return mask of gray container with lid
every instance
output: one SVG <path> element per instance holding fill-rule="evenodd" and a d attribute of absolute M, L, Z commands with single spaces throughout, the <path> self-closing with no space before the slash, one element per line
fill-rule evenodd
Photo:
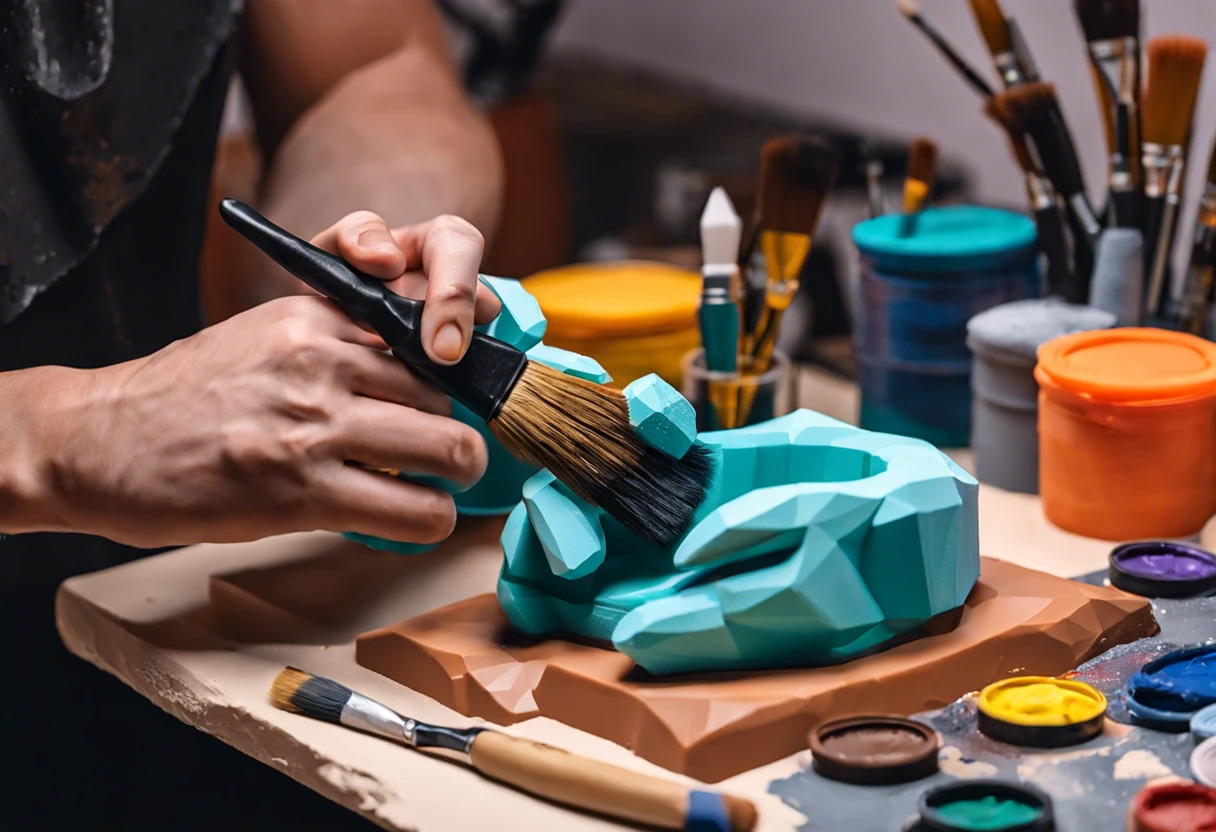
<path fill-rule="evenodd" d="M 1038 441 L 1037 426 L 1038 386 L 1033 375 L 1038 347 L 1057 337 L 1078 332 L 1111 328 L 1116 322 L 1115 314 L 1088 306 L 1068 304 L 1056 297 L 1018 301 L 1000 305 L 973 317 L 967 324 L 967 345 L 973 355 L 972 387 L 973 395 L 972 436 L 977 480 L 1010 491 L 1033 494 L 1038 493 Z"/>

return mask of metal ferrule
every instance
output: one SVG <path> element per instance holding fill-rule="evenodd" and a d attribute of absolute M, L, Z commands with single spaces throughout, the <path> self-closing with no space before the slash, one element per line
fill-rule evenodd
<path fill-rule="evenodd" d="M 1040 74 L 1030 52 L 1028 44 L 1020 29 L 1020 24 L 1012 17 L 1008 17 L 1006 21 L 1014 53 L 1024 82 L 1034 82 L 1040 80 Z"/>
<path fill-rule="evenodd" d="M 343 708 L 340 715 L 340 723 L 348 727 L 387 738 L 396 741 L 413 745 L 413 720 L 408 720 L 380 703 L 358 694 L 352 694 L 350 699 Z"/>
<path fill-rule="evenodd" d="M 1053 189 L 1049 180 L 1033 172 L 1026 175 L 1027 188 L 1032 209 L 1036 212 L 1054 207 L 1056 203 Z"/>
<path fill-rule="evenodd" d="M 994 65 L 1006 88 L 1013 88 L 1024 84 L 1028 81 L 1014 51 L 1008 51 L 994 55 L 993 59 Z"/>
<path fill-rule="evenodd" d="M 1086 196 L 1082 191 L 1068 198 L 1069 205 L 1091 241 L 1096 241 L 1101 232 L 1101 225 L 1095 216 Z"/>
<path fill-rule="evenodd" d="M 1145 195 L 1150 198 L 1164 197 L 1167 193 L 1172 169 L 1174 165 L 1174 159 L 1181 156 L 1181 148 L 1177 146 L 1168 146 L 1155 143 L 1144 143 L 1142 147 L 1142 165 L 1145 176 Z"/>

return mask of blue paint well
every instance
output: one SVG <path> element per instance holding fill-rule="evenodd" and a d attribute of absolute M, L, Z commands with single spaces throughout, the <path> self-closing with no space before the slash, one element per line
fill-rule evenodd
<path fill-rule="evenodd" d="M 1128 681 L 1128 698 L 1143 707 L 1163 712 L 1192 713 L 1216 702 L 1216 646 L 1209 645 L 1176 651 L 1150 662 Z"/>

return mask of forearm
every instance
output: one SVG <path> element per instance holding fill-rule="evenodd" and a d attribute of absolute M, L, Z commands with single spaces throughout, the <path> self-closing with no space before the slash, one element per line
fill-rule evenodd
<path fill-rule="evenodd" d="M 391 226 L 417 223 L 441 214 L 453 214 L 471 221 L 488 240 L 497 226 L 503 190 L 503 169 L 495 135 L 487 120 L 469 104 L 443 60 L 427 49 L 408 47 L 350 74 L 298 120 L 276 151 L 264 179 L 260 202 L 266 215 L 306 238 L 326 228 L 334 216 L 364 208 L 383 216 Z M 257 302 L 282 293 L 292 280 L 263 260 L 249 262 L 249 277 Z"/>
<path fill-rule="evenodd" d="M 59 367 L 42 367 L 28 370 L 0 373 L 0 533 L 12 534 L 65 529 L 64 513 L 56 495 L 55 478 L 55 431 L 62 427 L 54 402 L 64 389 L 78 385 L 83 372 Z"/>

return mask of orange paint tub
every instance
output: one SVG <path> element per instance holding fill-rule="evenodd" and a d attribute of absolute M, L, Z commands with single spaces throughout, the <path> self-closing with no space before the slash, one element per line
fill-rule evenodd
<path fill-rule="evenodd" d="M 1216 344 L 1188 334 L 1145 328 L 1125 328 L 1073 334 L 1049 341 L 1039 349 L 1035 376 L 1039 384 L 1040 493 L 1047 518 L 1062 529 L 1090 537 L 1111 540 L 1185 537 L 1198 533 L 1216 511 Z"/>

